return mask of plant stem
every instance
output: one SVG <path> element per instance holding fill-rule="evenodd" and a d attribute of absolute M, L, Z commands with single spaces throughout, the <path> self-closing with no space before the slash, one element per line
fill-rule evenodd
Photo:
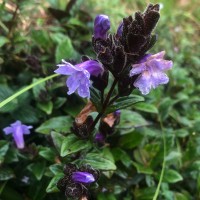
<path fill-rule="evenodd" d="M 115 78 L 111 87 L 107 95 L 102 107 L 102 111 L 98 113 L 97 117 L 95 119 L 90 128 L 90 131 L 93 131 L 94 127 L 95 127 L 99 120 L 103 115 L 106 110 L 107 106 L 109 105 L 109 101 L 111 96 L 118 81 L 116 78 Z"/>

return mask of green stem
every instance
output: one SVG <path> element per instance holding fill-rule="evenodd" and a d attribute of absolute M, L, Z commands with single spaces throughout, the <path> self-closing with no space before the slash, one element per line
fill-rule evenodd
<path fill-rule="evenodd" d="M 22 89 L 6 99 L 4 101 L 0 102 L 0 108 L 1 108 L 11 101 L 25 92 L 39 84 L 40 84 L 55 77 L 59 76 L 59 74 L 55 74 L 51 75 L 36 82 L 35 82 L 28 86 Z"/>
<path fill-rule="evenodd" d="M 154 195 L 153 200 L 157 200 L 160 190 L 161 184 L 163 180 L 165 169 L 166 164 L 165 160 L 166 154 L 166 143 L 165 134 L 163 129 L 163 125 L 161 120 L 159 116 L 159 119 L 162 132 L 163 144 L 163 158 L 162 169 L 161 174 L 159 180 L 159 182 L 157 186 L 156 191 Z"/>
<path fill-rule="evenodd" d="M 110 98 L 118 81 L 119 80 L 115 79 L 108 93 L 108 95 L 107 95 L 102 107 L 102 111 L 99 113 L 98 114 L 91 126 L 90 129 L 90 131 L 94 131 L 93 130 L 99 120 L 103 115 L 109 103 Z"/>

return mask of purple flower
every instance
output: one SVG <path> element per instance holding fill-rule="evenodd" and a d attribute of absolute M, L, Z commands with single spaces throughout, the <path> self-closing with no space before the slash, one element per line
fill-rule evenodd
<path fill-rule="evenodd" d="M 73 172 L 72 176 L 72 180 L 75 182 L 84 183 L 90 183 L 95 182 L 95 178 L 94 177 L 91 173 L 86 172 L 82 172 L 76 171 L 78 172 Z"/>
<path fill-rule="evenodd" d="M 5 133 L 7 135 L 12 133 L 12 134 L 14 138 L 14 140 L 17 146 L 17 148 L 22 149 L 23 149 L 25 145 L 24 144 L 24 140 L 23 135 L 26 134 L 30 134 L 30 130 L 28 130 L 32 128 L 32 126 L 27 126 L 22 124 L 21 121 L 16 121 L 16 122 L 12 124 L 8 127 L 4 128 L 3 130 Z"/>
<path fill-rule="evenodd" d="M 101 39 L 106 39 L 107 37 L 107 32 L 110 28 L 110 21 L 108 16 L 104 15 L 100 15 L 96 16 L 94 23 L 94 38 L 96 39 L 100 38 Z"/>
<path fill-rule="evenodd" d="M 153 55 L 145 55 L 141 61 L 137 64 L 132 65 L 133 68 L 132 69 L 130 72 L 130 76 L 138 75 L 139 73 L 139 76 L 134 83 L 134 86 L 138 88 L 141 92 L 144 95 L 148 94 L 152 88 L 155 89 L 159 85 L 163 84 L 167 84 L 169 80 L 168 76 L 163 72 L 170 69 L 171 69 L 173 64 L 172 61 L 162 59 L 164 58 L 165 52 L 163 51 Z"/>
<path fill-rule="evenodd" d="M 96 134 L 94 140 L 95 138 L 95 142 L 102 143 L 106 142 L 105 141 L 105 135 L 99 132 L 99 133 Z"/>
<path fill-rule="evenodd" d="M 76 65 L 73 65 L 68 62 L 67 62 L 64 60 L 62 60 L 62 64 L 57 65 L 59 68 L 53 72 L 64 75 L 69 75 L 68 80 L 67 78 L 66 84 L 69 90 L 67 94 L 70 95 L 76 91 L 76 89 L 79 95 L 80 96 L 84 98 L 88 97 L 90 97 L 90 93 L 89 89 L 90 85 L 90 75 L 97 76 L 103 72 L 104 71 L 102 65 L 98 62 L 94 60 L 89 60 Z"/>
<path fill-rule="evenodd" d="M 123 28 L 123 23 L 122 21 L 118 27 L 117 32 L 117 36 L 121 37 L 122 36 Z"/>

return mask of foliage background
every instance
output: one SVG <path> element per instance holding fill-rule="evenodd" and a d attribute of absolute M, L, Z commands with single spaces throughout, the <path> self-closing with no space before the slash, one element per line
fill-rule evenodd
<path fill-rule="evenodd" d="M 100 149 L 91 143 L 86 144 L 79 139 L 76 145 L 71 147 L 75 151 L 66 155 L 66 150 L 60 141 L 66 136 L 65 142 L 70 140 L 71 134 L 64 134 L 69 132 L 73 119 L 84 105 L 84 101 L 75 95 L 67 96 L 64 80 L 60 77 L 42 84 L 25 93 L 0 110 L 0 130 L 16 120 L 20 120 L 24 123 L 34 125 L 34 130 L 31 135 L 26 138 L 27 148 L 19 152 L 12 143 L 12 138 L 5 136 L 1 130 L 0 137 L 0 196 L 1 200 L 42 199 L 64 199 L 61 193 L 49 193 L 56 191 L 55 182 L 61 175 L 63 164 L 77 159 L 77 163 L 92 162 L 98 153 L 102 159 L 95 161 L 96 167 L 103 170 L 103 174 L 99 182 L 99 187 L 92 194 L 94 199 L 103 200 L 113 200 L 118 199 L 129 200 L 133 199 L 142 200 L 152 200 L 158 183 L 163 161 L 163 146 L 162 131 L 166 136 L 166 155 L 165 159 L 166 165 L 164 177 L 161 187 L 159 199 L 172 200 L 193 200 L 200 199 L 200 129 L 199 94 L 200 90 L 199 81 L 200 60 L 199 56 L 200 48 L 200 4 L 198 0 L 163 0 L 159 2 L 154 0 L 151 3 L 161 3 L 161 18 L 155 31 L 158 35 L 158 41 L 151 52 L 166 51 L 167 58 L 173 60 L 174 64 L 173 70 L 169 72 L 170 82 L 167 86 L 158 88 L 145 97 L 145 103 L 139 103 L 127 110 L 122 110 L 121 121 L 115 134 L 108 138 L 108 146 Z M 52 74 L 56 65 L 62 58 L 79 61 L 82 54 L 86 54 L 90 56 L 94 55 L 91 46 L 91 39 L 94 16 L 101 13 L 109 16 L 112 23 L 112 32 L 116 31 L 122 17 L 132 14 L 138 10 L 144 10 L 149 1 L 115 0 L 106 1 L 86 0 L 76 0 L 70 8 L 69 1 L 61 0 L 34 1 L 26 0 L 0 1 L 0 100 L 5 99 L 20 89 L 42 78 Z M 24 177 L 29 177 L 28 181 L 24 181 Z M 78 149 L 81 145 L 82 149 Z"/>

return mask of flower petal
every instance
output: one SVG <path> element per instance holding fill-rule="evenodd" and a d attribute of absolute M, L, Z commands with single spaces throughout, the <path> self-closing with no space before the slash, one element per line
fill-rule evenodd
<path fill-rule="evenodd" d="M 90 183 L 95 182 L 95 179 L 93 175 L 87 172 L 81 172 L 77 171 L 79 172 L 73 172 L 72 177 L 72 178 L 75 182 L 86 183 Z"/>
<path fill-rule="evenodd" d="M 154 59 L 156 60 L 152 60 L 148 62 L 148 66 L 153 66 L 156 70 L 165 71 L 171 69 L 173 65 L 173 62 L 168 60 Z"/>
<path fill-rule="evenodd" d="M 163 84 L 167 84 L 169 82 L 169 78 L 168 77 L 165 73 L 161 72 L 156 72 L 152 74 L 151 83 L 151 84 L 154 89 L 159 85 Z"/>
<path fill-rule="evenodd" d="M 80 96 L 84 98 L 90 98 L 90 90 L 89 89 L 90 83 L 89 79 L 86 78 L 82 80 L 80 85 L 78 89 L 78 93 L 79 95 Z"/>
<path fill-rule="evenodd" d="M 144 71 L 146 70 L 146 66 L 145 63 L 140 63 L 142 64 L 135 64 L 131 66 L 133 67 L 130 72 L 130 76 L 134 76 L 135 75 L 140 74 Z"/>
<path fill-rule="evenodd" d="M 106 39 L 107 35 L 107 32 L 110 28 L 110 21 L 108 16 L 104 15 L 100 15 L 96 16 L 94 23 L 94 38 L 96 39 L 100 38 L 101 39 Z"/>
<path fill-rule="evenodd" d="M 66 84 L 68 88 L 68 90 L 69 90 L 67 94 L 70 95 L 76 91 L 76 90 L 80 85 L 80 81 L 78 77 L 78 73 L 77 72 L 75 73 L 69 77 L 68 78 L 66 82 Z"/>
<path fill-rule="evenodd" d="M 13 128 L 11 127 L 7 127 L 3 129 L 3 130 L 6 135 L 13 133 Z"/>
<path fill-rule="evenodd" d="M 30 130 L 28 130 L 34 127 L 30 126 L 22 125 L 22 128 L 23 134 L 30 134 Z"/>
<path fill-rule="evenodd" d="M 71 64 L 70 63 L 63 60 L 62 59 L 63 64 L 59 64 L 56 66 L 60 67 L 56 70 L 54 72 L 58 74 L 67 75 L 71 75 L 77 71 L 82 71 L 82 69 Z"/>
<path fill-rule="evenodd" d="M 21 126 L 17 126 L 17 128 L 16 126 L 13 134 L 14 140 L 17 146 L 17 148 L 22 149 L 24 148 L 24 144 L 23 131 Z"/>
<path fill-rule="evenodd" d="M 151 89 L 151 76 L 148 71 L 143 72 L 139 77 L 138 77 L 134 83 L 134 86 L 138 88 L 143 95 L 145 95 L 149 93 Z"/>
<path fill-rule="evenodd" d="M 80 64 L 82 68 L 83 68 L 88 71 L 90 75 L 98 76 L 99 74 L 103 73 L 104 70 L 101 64 L 98 62 L 94 60 L 90 60 L 86 61 Z"/>

